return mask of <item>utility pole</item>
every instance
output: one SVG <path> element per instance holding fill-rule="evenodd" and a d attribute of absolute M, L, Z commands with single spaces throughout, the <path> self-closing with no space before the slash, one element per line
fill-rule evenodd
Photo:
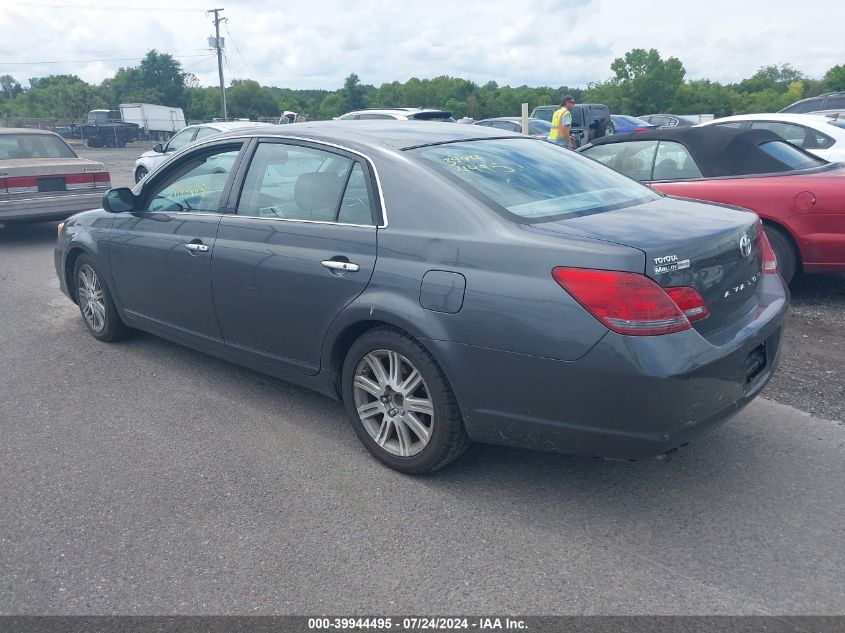
<path fill-rule="evenodd" d="M 219 17 L 218 13 L 225 9 L 219 8 L 208 11 L 214 13 L 215 36 L 213 39 L 213 46 L 217 51 L 218 70 L 221 96 L 221 101 L 223 116 L 224 120 L 228 118 L 227 111 L 224 80 L 223 78 L 222 57 L 222 50 L 225 42 L 220 38 L 219 29 L 219 23 L 224 19 Z M 209 43 L 212 44 L 212 38 L 209 38 Z"/>

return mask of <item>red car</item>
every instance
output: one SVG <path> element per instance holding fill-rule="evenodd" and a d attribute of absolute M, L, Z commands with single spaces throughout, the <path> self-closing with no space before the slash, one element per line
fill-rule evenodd
<path fill-rule="evenodd" d="M 786 142 L 779 136 L 767 130 L 751 130 L 706 127 L 700 128 L 667 129 L 601 138 L 578 151 L 628 176 L 641 181 L 666 194 L 734 205 L 755 211 L 761 218 L 784 280 L 789 282 L 797 272 L 826 272 L 845 271 L 845 164 L 826 162 Z"/>

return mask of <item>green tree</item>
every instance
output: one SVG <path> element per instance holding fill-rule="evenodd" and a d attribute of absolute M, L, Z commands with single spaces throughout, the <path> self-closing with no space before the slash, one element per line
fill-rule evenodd
<path fill-rule="evenodd" d="M 365 96 L 365 91 L 357 74 L 352 73 L 346 77 L 343 88 L 340 92 L 342 107 L 344 112 L 361 109 L 366 107 Z"/>
<path fill-rule="evenodd" d="M 665 111 L 672 103 L 678 90 L 683 84 L 685 69 L 680 61 L 673 57 L 663 60 L 656 49 L 632 49 L 622 58 L 615 59 L 610 66 L 614 73 L 616 82 L 622 94 L 623 111 L 643 113 Z"/>
<path fill-rule="evenodd" d="M 821 90 L 825 92 L 832 91 L 841 91 L 845 90 L 845 64 L 834 66 L 827 71 L 822 79 L 821 86 Z"/>
<path fill-rule="evenodd" d="M 262 87 L 256 80 L 233 80 L 231 86 L 227 91 L 227 109 L 230 116 L 237 118 L 245 118 L 256 119 L 260 117 L 273 117 L 279 115 L 277 102 L 269 88 Z"/>

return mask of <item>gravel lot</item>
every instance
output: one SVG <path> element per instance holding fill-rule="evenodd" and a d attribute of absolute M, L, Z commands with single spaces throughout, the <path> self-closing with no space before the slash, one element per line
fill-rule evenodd
<path fill-rule="evenodd" d="M 779 370 L 762 395 L 819 417 L 845 423 L 845 274 L 806 275 L 793 281 L 792 289 L 792 306 L 782 344 L 783 348 Z M 133 172 L 135 159 L 144 151 L 151 149 L 154 143 L 135 142 L 122 149 L 75 147 L 83 157 L 103 161 L 109 168 L 114 186 L 134 186 Z"/>

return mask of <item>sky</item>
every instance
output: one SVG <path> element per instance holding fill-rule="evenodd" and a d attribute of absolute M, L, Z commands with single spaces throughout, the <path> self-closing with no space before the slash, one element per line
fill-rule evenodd
<path fill-rule="evenodd" d="M 212 8 L 222 8 L 221 36 L 226 39 L 224 76 L 227 86 L 232 79 L 254 79 L 263 85 L 297 89 L 340 89 L 348 75 L 355 72 L 362 83 L 378 86 L 387 82 L 446 75 L 468 79 L 480 84 L 581 87 L 611 78 L 610 62 L 634 48 L 656 48 L 663 58 L 678 57 L 686 69 L 686 79 L 708 79 L 728 84 L 751 76 L 762 66 L 788 63 L 812 78 L 820 78 L 832 66 L 845 63 L 845 6 L 838 2 L 804 10 L 792 0 L 679 0 L 669 1 L 553 0 L 422 2 L 411 0 L 265 0 L 211 1 L 115 0 L 0 0 L 0 75 L 10 74 L 26 88 L 29 78 L 71 73 L 94 85 L 113 75 L 118 67 L 136 66 L 150 48 L 172 55 L 205 86 L 218 85 L 216 56 L 206 40 L 214 34 Z"/>

